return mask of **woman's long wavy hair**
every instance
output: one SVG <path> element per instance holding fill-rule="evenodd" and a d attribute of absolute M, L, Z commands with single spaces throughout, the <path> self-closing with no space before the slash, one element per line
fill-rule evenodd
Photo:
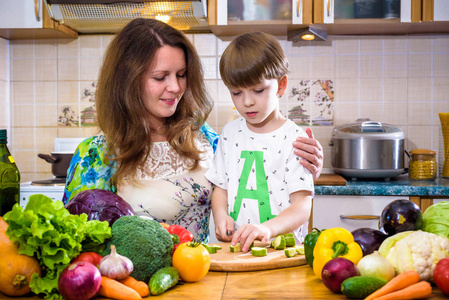
<path fill-rule="evenodd" d="M 156 51 L 165 45 L 178 47 L 185 52 L 187 71 L 187 88 L 173 115 L 166 119 L 167 137 L 168 141 L 178 154 L 193 161 L 190 168 L 194 169 L 198 166 L 201 152 L 195 144 L 195 138 L 201 126 L 207 118 L 212 108 L 213 104 L 206 92 L 203 80 L 203 71 L 199 57 L 193 46 L 183 33 L 162 22 L 152 19 L 137 18 L 131 21 L 119 32 L 111 42 L 105 54 L 100 72 L 96 94 L 96 100 L 98 123 L 100 129 L 106 137 L 109 155 L 118 162 L 118 170 L 113 181 L 117 184 L 124 178 L 132 178 L 133 184 L 138 184 L 135 175 L 138 168 L 148 159 L 151 147 L 151 141 L 147 110 L 144 105 L 142 83 L 144 75 L 155 56 Z"/>

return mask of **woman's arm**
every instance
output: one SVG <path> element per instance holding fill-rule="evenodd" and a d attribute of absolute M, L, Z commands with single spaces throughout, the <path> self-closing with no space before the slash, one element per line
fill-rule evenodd
<path fill-rule="evenodd" d="M 307 127 L 306 132 L 309 137 L 299 137 L 293 142 L 294 152 L 296 155 L 304 158 L 300 160 L 301 165 L 303 166 L 311 172 L 314 180 L 316 180 L 320 175 L 322 171 L 323 165 L 323 149 L 319 141 L 315 139 L 312 130 Z"/>

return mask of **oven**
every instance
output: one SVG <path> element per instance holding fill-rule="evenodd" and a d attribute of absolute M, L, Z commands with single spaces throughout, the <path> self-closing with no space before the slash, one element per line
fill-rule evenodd
<path fill-rule="evenodd" d="M 28 202 L 29 196 L 36 194 L 42 194 L 54 200 L 54 201 L 58 200 L 62 201 L 65 185 L 66 177 L 57 177 L 55 176 L 51 178 L 35 180 L 27 182 L 21 183 L 20 188 L 20 205 L 24 208 Z M 76 149 L 80 142 L 84 140 L 84 138 L 55 138 L 55 152 L 74 153 Z"/>

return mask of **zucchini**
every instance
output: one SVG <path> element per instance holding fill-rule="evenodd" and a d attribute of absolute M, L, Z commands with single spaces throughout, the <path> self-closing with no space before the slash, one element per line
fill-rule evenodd
<path fill-rule="evenodd" d="M 385 280 L 377 277 L 371 276 L 355 276 L 347 279 L 342 282 L 341 286 L 341 290 L 344 295 L 349 298 L 356 299 L 363 299 L 365 298 L 386 284 L 388 282 Z"/>
<path fill-rule="evenodd" d="M 161 294 L 167 290 L 171 288 L 177 284 L 179 280 L 179 273 L 176 268 L 172 267 L 165 267 L 158 270 L 151 278 L 149 284 L 150 291 L 151 295 L 157 295 Z"/>

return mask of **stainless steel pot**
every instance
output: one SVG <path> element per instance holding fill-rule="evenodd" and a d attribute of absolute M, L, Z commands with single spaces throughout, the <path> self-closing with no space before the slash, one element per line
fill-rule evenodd
<path fill-rule="evenodd" d="M 404 171 L 404 134 L 402 130 L 392 125 L 373 121 L 360 119 L 353 123 L 340 126 L 334 128 L 330 144 L 331 148 L 331 164 L 334 172 L 353 179 L 362 178 L 380 178 L 389 179 L 401 175 Z"/>
<path fill-rule="evenodd" d="M 51 169 L 54 176 L 58 178 L 62 178 L 67 176 L 67 171 L 69 167 L 71 160 L 73 156 L 73 153 L 63 152 L 52 152 L 51 155 L 45 154 L 38 154 L 38 157 L 43 159 L 50 163 L 51 163 L 52 167 Z"/>

